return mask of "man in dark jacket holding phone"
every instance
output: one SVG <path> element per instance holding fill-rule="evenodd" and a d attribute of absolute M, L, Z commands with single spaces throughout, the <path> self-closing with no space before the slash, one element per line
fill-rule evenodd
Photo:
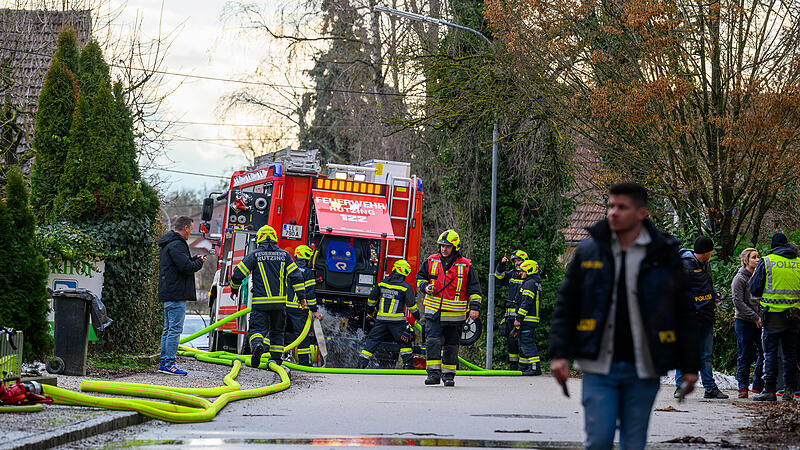
<path fill-rule="evenodd" d="M 169 231 L 160 238 L 158 242 L 160 249 L 158 298 L 164 305 L 164 323 L 161 340 L 161 351 L 159 372 L 172 375 L 187 375 L 187 372 L 179 368 L 176 363 L 176 357 L 179 338 L 183 328 L 186 306 L 186 301 L 196 301 L 196 294 L 194 273 L 200 270 L 207 257 L 191 256 L 187 240 L 191 232 L 193 225 L 192 219 L 186 216 L 180 216 L 174 223 L 173 230 Z"/>
<path fill-rule="evenodd" d="M 608 202 L 608 218 L 589 228 L 590 237 L 580 243 L 559 290 L 551 324 L 550 349 L 552 374 L 565 390 L 569 372 L 569 358 L 575 358 L 583 371 L 582 402 L 585 412 L 586 449 L 612 449 L 616 428 L 620 429 L 620 448 L 641 449 L 645 447 L 650 414 L 659 386 L 659 376 L 674 368 L 681 368 L 689 392 L 697 379 L 699 356 L 694 340 L 693 307 L 688 296 L 676 239 L 658 230 L 647 218 L 647 191 L 640 185 L 628 182 L 611 186 Z"/>
<path fill-rule="evenodd" d="M 712 240 L 706 236 L 699 236 L 695 241 L 692 249 L 682 249 L 680 253 L 682 265 L 687 276 L 689 296 L 694 306 L 695 313 L 693 320 L 697 323 L 698 339 L 697 344 L 700 350 L 701 364 L 700 373 L 704 390 L 704 399 L 727 399 L 728 395 L 721 392 L 716 384 L 713 374 L 712 365 L 712 356 L 714 329 L 714 325 L 716 321 L 715 308 L 716 304 L 719 300 L 719 296 L 713 284 L 709 260 L 713 256 L 714 246 Z M 677 369 L 675 377 L 676 389 L 673 397 L 680 398 L 681 371 Z"/>

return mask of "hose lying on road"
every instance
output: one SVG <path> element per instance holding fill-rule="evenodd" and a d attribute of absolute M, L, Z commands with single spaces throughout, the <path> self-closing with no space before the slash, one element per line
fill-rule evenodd
<path fill-rule="evenodd" d="M 259 388 L 242 390 L 236 378 L 244 360 L 249 363 L 250 357 L 238 355 L 234 357 L 221 358 L 225 352 L 208 353 L 182 347 L 181 354 L 194 357 L 200 361 L 231 366 L 231 371 L 223 378 L 224 386 L 213 388 L 184 388 L 136 383 L 82 380 L 80 391 L 116 394 L 138 397 L 134 399 L 101 397 L 79 393 L 52 386 L 43 386 L 44 394 L 52 398 L 55 403 L 71 405 L 100 407 L 117 410 L 132 410 L 151 417 L 179 423 L 211 421 L 225 405 L 232 401 L 264 396 L 290 388 L 290 380 L 285 369 L 271 361 L 262 362 L 259 368 L 267 368 L 280 376 L 280 382 Z M 206 333 L 233 319 L 247 313 L 249 307 L 203 329 Z M 311 323 L 310 313 L 303 331 L 293 343 L 286 347 L 287 352 L 297 346 L 307 336 Z M 186 342 L 201 335 L 196 333 L 181 341 Z M 171 403 L 141 399 L 143 398 L 165 400 Z M 212 402 L 203 397 L 217 397 Z"/>
<path fill-rule="evenodd" d="M 183 423 L 209 421 L 213 419 L 225 405 L 232 401 L 269 395 L 290 388 L 290 380 L 285 369 L 273 361 L 263 360 L 258 368 L 270 370 L 278 374 L 280 381 L 274 384 L 257 388 L 243 390 L 236 379 L 243 364 L 251 365 L 251 355 L 239 355 L 223 351 L 209 352 L 180 345 L 180 355 L 194 358 L 199 361 L 230 366 L 231 370 L 223 379 L 224 385 L 211 388 L 183 388 L 149 384 L 88 380 L 83 380 L 80 387 L 81 391 L 125 395 L 136 398 L 118 398 L 94 396 L 47 385 L 43 386 L 44 394 L 52 398 L 57 404 L 98 407 L 116 410 L 132 410 L 151 417 L 171 422 Z M 286 367 L 296 370 L 314 373 L 376 374 L 399 375 L 425 375 L 425 370 L 326 368 L 310 367 L 284 362 Z M 460 363 L 473 370 L 460 370 L 456 373 L 463 376 L 512 376 L 521 375 L 520 371 L 485 370 L 459 357 Z M 248 313 L 252 308 L 245 308 L 179 341 L 183 344 L 211 331 L 228 322 Z M 312 319 L 310 311 L 305 325 L 298 338 L 285 347 L 285 351 L 291 351 L 305 339 L 311 328 Z M 36 405 L 25 410 L 40 410 L 42 405 Z M 213 402 L 206 398 L 216 398 Z M 414 325 L 420 331 L 419 324 Z"/>

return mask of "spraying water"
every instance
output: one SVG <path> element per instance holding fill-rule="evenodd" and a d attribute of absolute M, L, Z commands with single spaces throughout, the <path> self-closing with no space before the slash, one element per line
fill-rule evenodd
<path fill-rule="evenodd" d="M 358 360 L 358 356 L 366 341 L 366 335 L 363 329 L 351 330 L 349 326 L 349 318 L 346 316 L 338 315 L 328 310 L 324 307 L 320 305 L 319 312 L 324 316 L 321 323 L 325 336 L 328 350 L 328 354 L 325 364 L 326 367 L 337 368 L 348 368 L 357 367 Z"/>

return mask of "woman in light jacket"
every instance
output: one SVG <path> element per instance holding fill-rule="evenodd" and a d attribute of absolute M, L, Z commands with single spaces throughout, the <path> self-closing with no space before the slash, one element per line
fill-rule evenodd
<path fill-rule="evenodd" d="M 732 280 L 731 289 L 735 310 L 735 331 L 737 338 L 737 377 L 739 392 L 738 398 L 747 398 L 750 380 L 750 368 L 755 360 L 756 364 L 752 388 L 752 392 L 759 393 L 764 387 L 763 375 L 764 361 L 761 338 L 761 318 L 759 314 L 759 298 L 752 297 L 747 287 L 748 282 L 759 261 L 758 251 L 754 248 L 745 248 L 740 255 L 742 266 Z"/>

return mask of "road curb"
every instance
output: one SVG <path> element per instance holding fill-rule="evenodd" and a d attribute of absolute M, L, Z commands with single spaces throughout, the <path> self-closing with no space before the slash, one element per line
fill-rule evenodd
<path fill-rule="evenodd" d="M 44 449 L 54 447 L 123 428 L 143 423 L 150 419 L 136 412 L 124 411 L 112 411 L 102 417 L 87 420 L 66 426 L 57 430 L 43 433 L 38 436 L 22 439 L 10 445 L 9 449 Z"/>

